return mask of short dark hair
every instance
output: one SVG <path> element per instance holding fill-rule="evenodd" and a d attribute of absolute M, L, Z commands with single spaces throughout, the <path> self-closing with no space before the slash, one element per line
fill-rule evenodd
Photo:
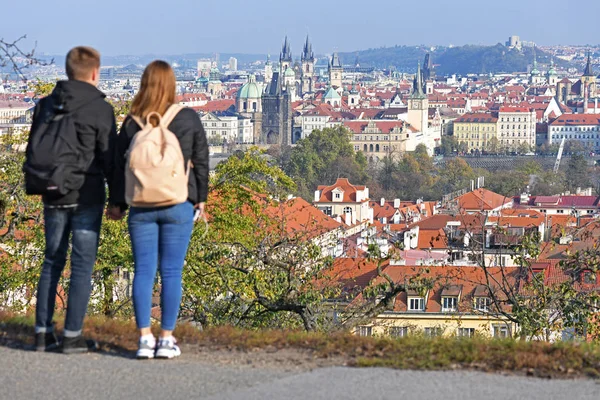
<path fill-rule="evenodd" d="M 100 67 L 100 53 L 96 50 L 90 47 L 82 46 L 78 46 L 69 51 L 66 58 L 66 73 L 69 79 L 74 80 L 88 80 L 93 70 Z"/>

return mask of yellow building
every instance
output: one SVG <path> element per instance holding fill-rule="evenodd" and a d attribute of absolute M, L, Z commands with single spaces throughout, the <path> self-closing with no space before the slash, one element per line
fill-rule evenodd
<path fill-rule="evenodd" d="M 502 291 L 496 288 L 493 296 L 485 284 L 486 280 L 483 269 L 477 266 L 420 266 L 388 265 L 383 271 L 397 283 L 405 284 L 409 289 L 399 294 L 395 299 L 393 309 L 378 315 L 368 322 L 356 327 L 355 332 L 361 336 L 384 335 L 399 337 L 415 334 L 422 334 L 428 336 L 461 336 L 470 337 L 477 335 L 496 337 L 512 337 L 519 328 L 508 320 L 494 303 L 494 299 L 498 300 L 502 298 Z M 489 267 L 488 272 L 497 279 L 503 273 L 508 286 L 512 280 L 512 275 L 518 272 L 518 268 L 511 268 Z M 507 306 L 501 306 L 501 310 L 508 312 Z M 372 284 L 377 284 L 380 278 L 376 277 Z M 361 301 L 360 295 L 355 301 Z"/>
<path fill-rule="evenodd" d="M 490 113 L 469 113 L 462 116 L 454 121 L 454 135 L 457 141 L 465 150 L 470 152 L 475 150 L 484 151 L 490 151 L 494 152 L 498 150 L 492 148 L 495 142 L 497 148 L 498 139 L 497 132 L 498 118 L 494 115 Z M 497 139 L 494 141 L 490 140 L 493 138 Z"/>

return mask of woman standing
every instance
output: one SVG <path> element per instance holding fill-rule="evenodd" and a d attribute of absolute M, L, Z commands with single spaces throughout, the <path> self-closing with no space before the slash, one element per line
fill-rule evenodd
<path fill-rule="evenodd" d="M 133 100 L 130 114 L 125 120 L 116 144 L 115 175 L 115 195 L 110 199 L 109 218 L 117 219 L 122 218 L 127 206 L 131 206 L 128 222 L 134 260 L 135 272 L 133 283 L 133 301 L 137 327 L 141 331 L 137 359 L 172 358 L 182 354 L 172 334 L 178 317 L 182 293 L 182 271 L 193 227 L 194 218 L 203 215 L 208 185 L 208 147 L 205 133 L 198 115 L 194 110 L 175 105 L 176 81 L 172 68 L 165 61 L 154 61 L 147 66 L 142 77 L 139 91 Z M 139 193 L 138 187 L 132 190 L 133 180 L 139 185 L 141 179 L 132 178 L 133 151 L 142 139 L 154 127 L 162 128 L 162 136 L 169 135 L 180 147 L 177 169 L 188 174 L 187 179 L 174 179 L 181 187 L 172 188 L 176 192 L 183 193 L 183 198 L 169 203 L 144 203 L 140 196 L 132 197 L 132 192 Z M 158 268 L 161 279 L 161 332 L 157 343 L 152 333 L 150 324 L 153 288 Z"/>

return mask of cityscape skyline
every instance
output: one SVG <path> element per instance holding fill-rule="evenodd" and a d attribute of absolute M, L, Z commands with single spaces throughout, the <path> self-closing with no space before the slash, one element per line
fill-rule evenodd
<path fill-rule="evenodd" d="M 425 12 L 418 3 L 403 4 L 379 2 L 371 7 L 383 11 L 361 21 L 363 4 L 355 0 L 323 3 L 307 0 L 296 15 L 282 4 L 248 6 L 240 0 L 231 0 L 226 10 L 216 4 L 199 4 L 186 0 L 176 2 L 181 7 L 173 13 L 156 13 L 160 9 L 154 0 L 142 2 L 135 0 L 127 3 L 105 0 L 102 8 L 91 10 L 72 0 L 50 5 L 37 0 L 26 4 L 15 2 L 7 4 L 6 15 L 26 14 L 30 23 L 25 26 L 20 18 L 6 18 L 2 35 L 7 40 L 27 34 L 27 48 L 37 41 L 37 52 L 50 55 L 63 54 L 75 45 L 84 44 L 94 46 L 107 56 L 130 55 L 207 53 L 278 54 L 283 36 L 288 36 L 294 53 L 298 54 L 307 34 L 315 45 L 315 54 L 329 54 L 334 51 L 349 52 L 382 47 L 426 45 L 430 46 L 491 45 L 502 43 L 511 35 L 519 35 L 522 39 L 542 45 L 592 45 L 596 33 L 593 24 L 580 24 L 577 18 L 566 18 L 559 24 L 554 24 L 553 29 L 541 30 L 532 17 L 540 10 L 549 10 L 562 4 L 555 0 L 523 2 L 508 0 L 500 6 L 481 5 L 473 0 L 464 0 L 454 7 L 438 0 L 433 0 Z M 49 30 L 45 21 L 67 15 L 68 19 Z M 591 2 L 588 7 L 591 16 L 600 12 L 600 4 Z M 484 15 L 490 12 L 494 13 L 493 22 Z M 364 29 L 365 24 L 377 29 Z M 169 32 L 168 26 L 177 27 Z"/>

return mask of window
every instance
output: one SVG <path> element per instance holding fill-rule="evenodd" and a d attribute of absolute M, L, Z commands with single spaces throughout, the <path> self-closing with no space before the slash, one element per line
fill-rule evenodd
<path fill-rule="evenodd" d="M 476 297 L 475 300 L 474 308 L 479 311 L 483 311 L 485 312 L 489 311 L 490 302 L 490 298 L 486 297 Z"/>
<path fill-rule="evenodd" d="M 352 207 L 346 207 L 343 209 L 343 213 L 345 214 L 349 214 L 352 215 L 353 210 Z"/>
<path fill-rule="evenodd" d="M 408 334 L 408 327 L 390 327 L 389 330 L 389 335 L 392 337 L 397 337 L 395 338 L 402 337 L 406 337 Z"/>
<path fill-rule="evenodd" d="M 428 337 L 434 337 L 441 336 L 442 334 L 442 329 L 439 327 L 427 327 L 425 328 L 424 329 L 424 335 Z"/>
<path fill-rule="evenodd" d="M 335 199 L 341 199 L 341 194 L 339 193 L 335 193 Z"/>
<path fill-rule="evenodd" d="M 492 324 L 492 329 L 493 337 L 496 338 L 507 338 L 511 336 L 510 333 L 510 328 L 511 327 L 506 324 L 494 324 L 493 326 Z"/>
<path fill-rule="evenodd" d="M 459 337 L 473 337 L 475 333 L 475 328 L 458 328 L 457 335 Z"/>
<path fill-rule="evenodd" d="M 457 297 L 443 297 L 442 300 L 442 312 L 452 312 L 456 311 L 457 307 Z"/>
<path fill-rule="evenodd" d="M 332 207 L 330 206 L 328 206 L 324 208 L 323 211 L 326 215 L 331 216 L 332 214 Z"/>
<path fill-rule="evenodd" d="M 359 326 L 359 336 L 372 336 L 372 326 Z"/>
<path fill-rule="evenodd" d="M 424 298 L 422 297 L 412 297 L 414 298 L 409 298 L 408 305 L 408 310 L 411 311 L 424 311 L 425 307 L 424 306 Z"/>

